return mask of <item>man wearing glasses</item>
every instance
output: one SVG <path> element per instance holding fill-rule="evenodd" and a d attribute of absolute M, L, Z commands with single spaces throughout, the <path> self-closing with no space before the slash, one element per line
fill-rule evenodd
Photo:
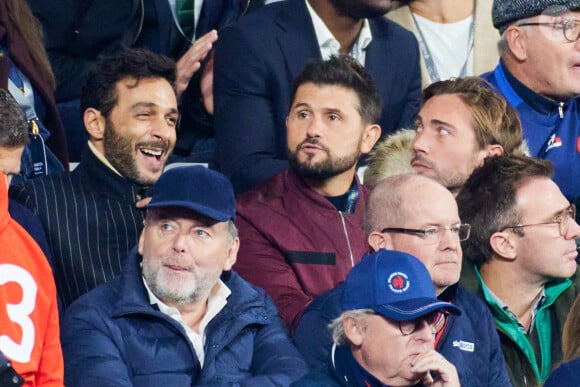
<path fill-rule="evenodd" d="M 443 387 L 461 386 L 455 367 L 434 349 L 434 338 L 443 313 L 460 314 L 460 309 L 452 304 L 438 300 L 428 272 L 422 262 L 409 254 L 381 249 L 366 257 L 351 270 L 344 283 L 340 306 L 342 314 L 332 322 L 331 327 L 335 344 L 332 349 L 331 360 L 325 369 L 313 372 L 292 386 L 304 387 L 313 386 L 413 386 L 420 382 L 429 385 Z"/>
<path fill-rule="evenodd" d="M 370 247 L 375 251 L 382 248 L 404 252 L 418 258 L 427 268 L 438 299 L 462 307 L 462 316 L 450 316 L 439 325 L 435 338 L 435 349 L 456 367 L 462 385 L 471 387 L 484 386 L 511 386 L 491 313 L 484 303 L 475 296 L 458 286 L 462 263 L 462 252 L 460 242 L 470 237 L 470 225 L 461 223 L 455 199 L 450 191 L 434 180 L 420 175 L 408 174 L 388 177 L 373 188 L 367 202 L 365 217 L 365 229 Z M 313 301 L 303 314 L 294 337 L 297 346 L 311 367 L 315 367 L 327 358 L 331 345 L 330 335 L 325 335 L 325 326 L 340 314 L 340 301 L 344 286 L 338 286 Z"/>
<path fill-rule="evenodd" d="M 573 202 L 580 199 L 580 106 L 578 98 L 580 89 L 580 0 L 549 0 L 529 1 L 495 0 L 493 6 L 493 20 L 495 27 L 499 29 L 501 36 L 498 46 L 501 58 L 500 62 L 494 71 L 483 75 L 508 102 L 518 110 L 522 123 L 524 137 L 527 141 L 532 156 L 550 160 L 554 165 L 554 174 L 553 179 L 568 199 Z"/>
<path fill-rule="evenodd" d="M 465 183 L 457 198 L 462 220 L 471 224 L 472 234 L 464 244 L 465 254 L 470 262 L 466 261 L 461 283 L 468 289 L 479 295 L 488 305 L 493 315 L 512 382 L 516 386 L 536 385 L 544 382 L 553 366 L 561 360 L 561 334 L 564 321 L 580 287 L 576 261 L 577 253 L 575 239 L 580 236 L 580 227 L 575 220 L 575 206 L 571 205 L 551 178 L 553 167 L 549 162 L 541 159 L 515 156 L 507 157 L 503 156 L 487 159 L 482 167 L 476 170 Z"/>

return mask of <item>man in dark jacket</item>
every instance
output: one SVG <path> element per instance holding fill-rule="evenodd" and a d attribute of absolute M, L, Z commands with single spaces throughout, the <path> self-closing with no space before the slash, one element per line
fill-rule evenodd
<path fill-rule="evenodd" d="M 554 166 L 554 180 L 569 201 L 580 200 L 580 98 L 580 42 L 580 0 L 546 0 L 534 1 L 494 0 L 492 12 L 493 23 L 500 33 L 499 49 L 501 59 L 495 70 L 483 75 L 494 87 L 518 112 L 522 123 L 523 135 L 533 156 L 551 161 Z"/>
<path fill-rule="evenodd" d="M 519 386 L 531 386 L 544 383 L 551 369 L 562 359 L 561 341 L 562 328 L 567 315 L 578 292 L 578 271 L 575 259 L 578 255 L 575 241 L 580 235 L 580 227 L 574 220 L 575 208 L 565 197 L 551 178 L 553 168 L 550 162 L 541 159 L 518 156 L 488 158 L 468 179 L 457 197 L 461 218 L 472 225 L 473 234 L 464 245 L 466 257 L 461 283 L 487 303 L 493 315 L 508 369 L 513 384 Z"/>
<path fill-rule="evenodd" d="M 197 385 L 286 386 L 307 372 L 304 362 L 290 341 L 274 305 L 264 291 L 250 285 L 230 270 L 236 259 L 239 241 L 234 223 L 235 201 L 232 186 L 225 176 L 200 166 L 174 168 L 164 173 L 155 186 L 137 248 L 131 252 L 122 276 L 85 295 L 71 306 L 63 324 L 63 348 L 66 363 L 65 384 L 69 386 L 190 386 Z"/>
<path fill-rule="evenodd" d="M 290 155 L 290 169 L 275 176 L 261 186 L 238 197 L 237 225 L 240 230 L 241 248 L 236 270 L 248 281 L 265 289 L 274 300 L 287 326 L 293 330 L 303 311 L 312 299 L 343 281 L 349 271 L 367 250 L 362 223 L 367 192 L 355 177 L 357 161 L 361 155 L 369 152 L 380 135 L 380 128 L 376 123 L 380 114 L 380 99 L 370 77 L 356 61 L 348 57 L 314 61 L 307 66 L 297 80 L 293 95 L 291 110 L 287 120 L 288 151 Z"/>
<path fill-rule="evenodd" d="M 435 290 L 425 266 L 415 257 L 405 253 L 380 249 L 366 257 L 353 268 L 345 280 L 339 310 L 343 312 L 331 324 L 334 342 L 331 359 L 326 368 L 312 372 L 294 385 L 298 387 L 329 386 L 373 387 L 426 385 L 438 387 L 453 387 L 461 385 L 455 367 L 433 348 L 435 335 L 441 327 L 439 323 L 445 314 L 460 314 L 460 307 L 436 299 Z"/>
<path fill-rule="evenodd" d="M 438 299 L 460 306 L 463 310 L 462 316 L 449 316 L 438 332 L 435 341 L 435 349 L 456 367 L 462 385 L 472 387 L 483 386 L 509 386 L 510 382 L 491 315 L 485 304 L 457 285 L 461 270 L 462 252 L 460 242 L 469 236 L 469 225 L 461 224 L 456 203 L 451 193 L 434 180 L 418 175 L 409 174 L 389 177 L 378 184 L 371 192 L 368 201 L 365 221 L 369 244 L 374 251 L 383 248 L 401 251 L 414 255 L 428 268 Z M 326 327 L 340 312 L 339 301 L 345 287 L 339 286 L 313 301 L 303 314 L 294 337 L 297 346 L 311 367 L 315 367 L 328 359 L 332 339 Z"/>

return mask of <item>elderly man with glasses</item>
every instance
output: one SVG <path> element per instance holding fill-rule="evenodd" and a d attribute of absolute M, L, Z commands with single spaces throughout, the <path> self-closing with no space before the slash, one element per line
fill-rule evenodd
<path fill-rule="evenodd" d="M 501 59 L 495 70 L 482 76 L 519 111 L 524 135 L 532 156 L 550 160 L 554 165 L 554 180 L 568 200 L 573 202 L 580 199 L 580 102 L 578 98 L 580 92 L 580 0 L 495 0 L 493 6 L 493 21 L 501 36 L 498 46 Z"/>
<path fill-rule="evenodd" d="M 512 382 L 516 386 L 536 385 L 544 382 L 553 366 L 562 358 L 561 335 L 564 322 L 580 288 L 576 259 L 577 253 L 575 239 L 580 236 L 580 227 L 575 220 L 575 208 L 565 197 L 551 178 L 553 167 L 548 161 L 535 158 L 511 156 L 489 158 L 470 176 L 457 197 L 461 218 L 472 225 L 472 236 L 464 243 L 465 255 L 471 262 L 465 262 L 461 283 L 465 288 L 478 294 L 488 305 L 493 315 Z"/>
<path fill-rule="evenodd" d="M 331 325 L 334 341 L 331 358 L 326 369 L 313 372 L 293 385 L 298 387 L 319 386 L 405 386 L 426 385 L 444 387 L 460 386 L 456 368 L 433 348 L 436 334 L 446 313 L 461 314 L 457 306 L 438 300 L 428 272 L 422 262 L 406 253 L 380 249 L 366 257 L 351 270 L 344 283 L 340 304 L 342 313 Z"/>
<path fill-rule="evenodd" d="M 484 302 L 458 286 L 462 264 L 462 251 L 460 243 L 470 237 L 470 225 L 461 223 L 456 202 L 451 192 L 434 180 L 417 174 L 408 174 L 389 177 L 377 184 L 370 193 L 365 214 L 365 229 L 370 247 L 375 251 L 384 248 L 403 252 L 417 257 L 427 268 L 438 299 L 463 308 L 462 316 L 451 315 L 439 323 L 435 338 L 435 349 L 456 367 L 461 384 L 465 386 L 511 386 L 492 316 Z M 340 285 L 313 301 L 305 311 L 297 328 L 294 339 L 297 346 L 311 367 L 316 367 L 326 360 L 332 346 L 332 340 L 325 327 L 340 314 L 340 300 L 343 295 L 345 285 Z M 392 347 L 386 345 L 386 351 L 391 351 Z"/>

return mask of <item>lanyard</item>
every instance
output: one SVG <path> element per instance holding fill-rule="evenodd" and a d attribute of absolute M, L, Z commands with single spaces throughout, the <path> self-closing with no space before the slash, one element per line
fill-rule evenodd
<path fill-rule="evenodd" d="M 427 45 L 422 31 L 413 12 L 410 11 L 415 26 L 418 32 L 417 38 L 419 45 L 426 67 L 431 82 L 440 81 L 440 76 L 435 64 L 434 59 L 428 46 Z M 467 65 L 470 55 L 473 50 L 474 44 L 475 16 L 475 0 L 474 2 L 474 10 L 469 32 L 468 41 L 468 45 L 469 47 L 465 61 L 458 76 L 463 78 L 467 73 Z"/>
<path fill-rule="evenodd" d="M 359 195 L 359 191 L 358 186 L 355 182 L 349 192 L 348 195 L 347 201 L 344 212 L 349 213 L 354 213 L 355 207 L 358 200 Z"/>

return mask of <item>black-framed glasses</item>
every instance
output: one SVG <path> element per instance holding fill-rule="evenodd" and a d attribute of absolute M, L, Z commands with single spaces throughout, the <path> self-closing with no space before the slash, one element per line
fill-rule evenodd
<path fill-rule="evenodd" d="M 580 37 L 580 20 L 572 19 L 561 20 L 563 21 L 553 22 L 526 22 L 516 25 L 519 26 L 548 26 L 556 30 L 561 30 L 565 39 L 569 42 L 576 42 Z"/>
<path fill-rule="evenodd" d="M 418 330 L 422 328 L 425 323 L 431 328 L 433 334 L 437 333 L 445 326 L 445 322 L 447 317 L 447 313 L 440 311 L 435 311 L 435 312 L 419 317 L 419 318 L 407 321 L 398 321 L 398 326 L 401 333 L 405 336 L 412 334 Z"/>
<path fill-rule="evenodd" d="M 420 237 L 429 243 L 437 243 L 443 238 L 446 231 L 450 231 L 453 236 L 457 237 L 460 241 L 464 241 L 468 239 L 470 235 L 470 230 L 471 228 L 469 224 L 456 224 L 448 226 L 435 225 L 426 227 L 422 229 L 399 228 L 395 227 L 390 227 L 382 229 L 381 233 L 402 233 L 414 235 Z"/>
<path fill-rule="evenodd" d="M 521 228 L 544 225 L 558 224 L 560 236 L 564 237 L 567 233 L 569 228 L 570 220 L 575 219 L 576 215 L 576 208 L 574 204 L 570 204 L 570 206 L 558 213 L 552 221 L 544 222 L 529 224 L 519 224 L 517 225 L 504 227 L 502 230 L 509 229 Z"/>

